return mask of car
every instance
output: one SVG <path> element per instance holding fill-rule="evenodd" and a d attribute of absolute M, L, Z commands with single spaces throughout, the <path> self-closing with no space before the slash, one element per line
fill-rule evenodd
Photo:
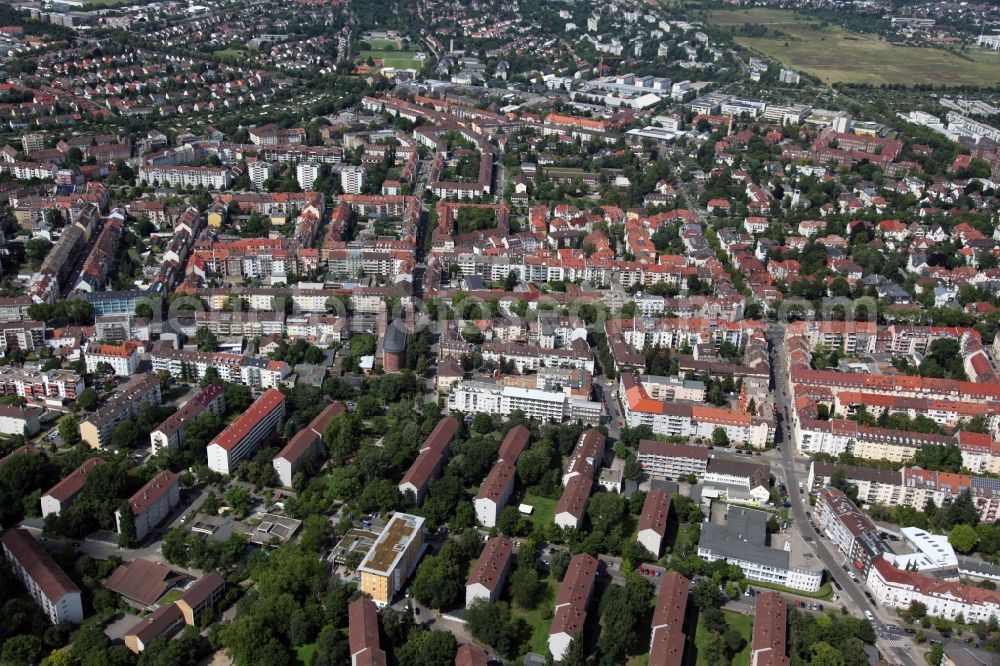
<path fill-rule="evenodd" d="M 874 617 L 870 610 L 865 610 L 864 613 L 865 617 L 870 621 L 874 620 Z"/>
<path fill-rule="evenodd" d="M 419 607 L 415 607 L 417 608 L 414 608 L 415 615 L 419 616 L 421 614 L 421 610 Z"/>
<path fill-rule="evenodd" d="M 815 609 L 816 611 L 821 612 L 823 611 L 823 607 L 822 604 L 816 603 L 815 605 L 814 603 Z"/>

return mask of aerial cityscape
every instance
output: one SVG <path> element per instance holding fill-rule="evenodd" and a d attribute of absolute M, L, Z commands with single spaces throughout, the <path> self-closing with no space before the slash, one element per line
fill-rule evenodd
<path fill-rule="evenodd" d="M 0 16 L 0 666 L 992 666 L 1000 663 L 1000 7 L 985 0 L 507 0 L 2 0 Z"/>

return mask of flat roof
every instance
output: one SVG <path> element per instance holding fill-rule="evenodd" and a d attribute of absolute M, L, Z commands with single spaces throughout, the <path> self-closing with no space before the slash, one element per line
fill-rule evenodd
<path fill-rule="evenodd" d="M 406 547 L 421 530 L 425 519 L 411 514 L 396 513 L 392 517 L 359 567 L 359 571 L 363 570 L 380 575 L 385 575 L 394 569 L 396 564 Z"/>

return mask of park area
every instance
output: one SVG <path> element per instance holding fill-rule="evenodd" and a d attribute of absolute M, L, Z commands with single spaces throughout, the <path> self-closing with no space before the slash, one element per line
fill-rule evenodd
<path fill-rule="evenodd" d="M 377 40 L 373 40 L 372 49 L 360 51 L 359 56 L 361 62 L 367 62 L 369 57 L 374 61 L 381 61 L 383 67 L 405 68 L 420 69 L 423 63 L 415 58 L 417 51 L 413 50 L 401 50 L 392 48 L 395 42 L 382 43 Z"/>
<path fill-rule="evenodd" d="M 735 38 L 738 43 L 780 61 L 789 66 L 817 77 L 826 83 L 904 84 L 997 85 L 1000 81 L 1000 54 L 972 48 L 963 57 L 939 48 L 900 46 L 836 26 L 822 23 L 796 11 L 754 8 L 713 11 L 709 16 L 709 22 L 723 28 L 737 28 Z M 740 35 L 740 28 L 749 27 L 766 28 L 766 32 L 749 28 Z"/>

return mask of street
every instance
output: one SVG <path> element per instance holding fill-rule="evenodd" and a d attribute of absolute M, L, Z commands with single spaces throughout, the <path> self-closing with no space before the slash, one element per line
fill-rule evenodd
<path fill-rule="evenodd" d="M 815 553 L 842 590 L 841 597 L 850 610 L 849 599 L 858 610 L 858 617 L 868 610 L 876 618 L 872 623 L 878 637 L 877 644 L 887 654 L 891 654 L 898 664 L 917 665 L 916 656 L 923 651 L 907 637 L 887 631 L 883 626 L 891 621 L 891 617 L 869 601 L 864 592 L 863 584 L 852 579 L 840 566 L 842 558 L 831 553 L 824 542 L 811 527 L 805 512 L 809 509 L 809 494 L 796 492 L 799 483 L 794 456 L 794 443 L 790 435 L 789 425 L 785 423 L 784 414 L 793 408 L 786 373 L 787 363 L 784 336 L 785 327 L 779 323 L 768 327 L 767 338 L 769 343 L 771 367 L 773 375 L 776 410 L 776 445 L 782 447 L 782 465 L 789 493 L 794 524 L 799 526 L 804 535 L 812 537 L 810 543 Z"/>

